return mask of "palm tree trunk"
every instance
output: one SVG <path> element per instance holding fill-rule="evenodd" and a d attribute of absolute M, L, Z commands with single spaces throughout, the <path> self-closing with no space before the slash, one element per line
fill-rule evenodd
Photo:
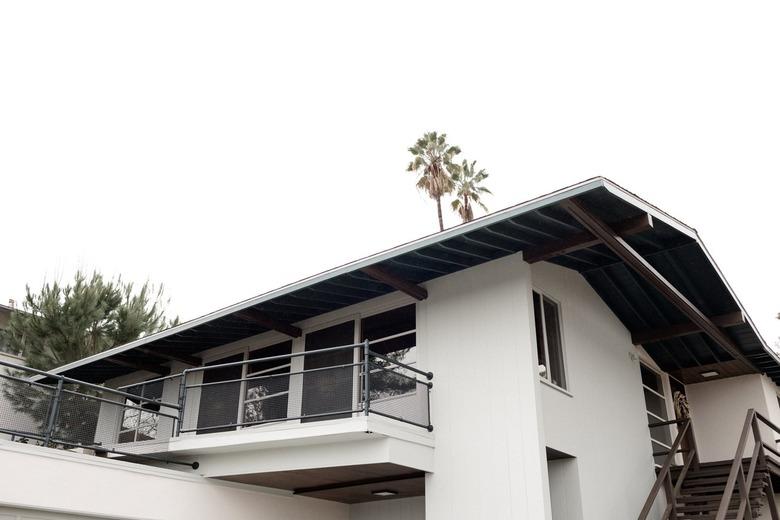
<path fill-rule="evenodd" d="M 440 229 L 440 231 L 444 231 L 443 222 L 443 218 L 441 204 L 441 197 L 437 197 L 436 200 L 438 216 L 438 221 Z"/>

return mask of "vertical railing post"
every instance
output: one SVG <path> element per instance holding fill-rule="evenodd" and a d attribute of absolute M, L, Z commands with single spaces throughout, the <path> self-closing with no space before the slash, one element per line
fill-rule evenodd
<path fill-rule="evenodd" d="M 62 378 L 59 378 L 54 396 L 53 396 L 47 419 L 44 435 L 44 446 L 48 446 L 50 442 L 53 430 L 56 424 L 56 420 L 59 413 L 60 404 L 64 382 Z"/>
<path fill-rule="evenodd" d="M 364 342 L 364 353 L 363 367 L 364 377 L 364 412 L 367 417 L 369 415 L 370 405 L 370 363 L 369 359 L 370 351 L 370 346 L 369 341 L 367 338 Z"/>
<path fill-rule="evenodd" d="M 176 422 L 175 435 L 176 437 L 181 436 L 180 435 L 185 414 L 186 394 L 186 387 L 187 371 L 186 369 L 181 372 L 181 379 L 179 389 L 178 403 L 179 407 L 178 414 L 178 419 Z"/>

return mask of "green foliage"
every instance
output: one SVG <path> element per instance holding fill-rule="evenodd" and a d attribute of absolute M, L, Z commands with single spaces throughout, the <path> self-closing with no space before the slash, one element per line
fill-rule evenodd
<path fill-rule="evenodd" d="M 438 213 L 438 219 L 440 230 L 444 230 L 441 206 L 441 198 L 453 190 L 452 174 L 458 170 L 459 166 L 454 163 L 454 159 L 461 151 L 459 147 L 447 144 L 446 134 L 434 132 L 427 132 L 408 150 L 413 156 L 406 171 L 418 173 L 417 187 L 436 201 Z"/>
<path fill-rule="evenodd" d="M 149 334 L 163 330 L 178 323 L 178 318 L 171 320 L 166 318 L 164 306 L 168 303 L 163 298 L 163 287 L 156 288 L 147 281 L 136 291 L 133 284 L 123 282 L 121 278 L 107 281 L 98 273 L 93 273 L 89 278 L 79 270 L 72 284 L 62 285 L 57 282 L 44 284 L 38 293 L 32 293 L 28 285 L 22 312 L 13 313 L 6 330 L 2 331 L 3 339 L 10 350 L 21 352 L 30 367 L 46 370 L 72 362 Z"/>
<path fill-rule="evenodd" d="M 475 167 L 476 161 L 472 161 L 470 165 L 465 159 L 461 166 L 452 176 L 456 198 L 451 204 L 453 210 L 462 218 L 463 222 L 468 222 L 474 219 L 473 208 L 473 204 L 477 204 L 486 212 L 487 208 L 481 200 L 481 196 L 485 194 L 491 194 L 490 190 L 480 184 L 489 176 L 485 169 L 481 169 L 477 171 Z"/>

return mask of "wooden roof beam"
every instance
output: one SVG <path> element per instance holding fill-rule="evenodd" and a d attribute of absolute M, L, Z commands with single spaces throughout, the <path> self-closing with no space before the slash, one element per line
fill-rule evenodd
<path fill-rule="evenodd" d="M 702 331 L 695 323 L 689 322 L 690 323 L 677 324 L 669 326 L 652 329 L 646 329 L 635 332 L 632 332 L 632 341 L 634 345 L 642 345 L 697 333 Z M 744 324 L 746 321 L 744 314 L 740 311 L 722 315 L 714 316 L 709 318 L 714 324 L 721 328 L 731 327 Z"/>
<path fill-rule="evenodd" d="M 169 368 L 139 360 L 130 359 L 126 357 L 120 357 L 117 355 L 105 358 L 104 359 L 105 361 L 123 367 L 141 371 L 146 371 L 157 374 L 161 376 L 166 376 L 170 374 L 170 370 Z"/>
<path fill-rule="evenodd" d="M 202 359 L 184 354 L 174 354 L 137 346 L 136 350 L 150 356 L 161 358 L 170 361 L 175 361 L 190 365 L 191 366 L 200 366 L 202 363 Z"/>
<path fill-rule="evenodd" d="M 527 249 L 523 254 L 524 260 L 529 263 L 534 263 L 547 260 L 579 250 L 588 248 L 602 243 L 602 240 L 596 237 L 588 231 L 580 232 L 563 239 Z M 653 228 L 653 217 L 646 213 L 640 216 L 609 224 L 610 228 L 621 237 L 625 237 L 643 232 Z"/>
<path fill-rule="evenodd" d="M 596 237 L 603 241 L 605 245 L 629 267 L 636 272 L 674 305 L 692 322 L 703 332 L 735 359 L 738 360 L 751 370 L 755 370 L 729 337 L 709 318 L 705 315 L 613 230 L 597 217 L 590 212 L 583 203 L 573 198 L 561 201 L 561 206 L 565 209 Z"/>
<path fill-rule="evenodd" d="M 423 300 L 427 298 L 428 294 L 426 289 L 420 286 L 398 277 L 387 270 L 377 265 L 361 268 L 361 271 L 370 277 L 406 294 L 418 300 Z"/>
<path fill-rule="evenodd" d="M 234 313 L 234 315 L 246 321 L 255 323 L 269 329 L 277 331 L 294 338 L 300 337 L 302 334 L 302 329 L 287 323 L 281 322 L 256 309 L 248 308 Z"/>

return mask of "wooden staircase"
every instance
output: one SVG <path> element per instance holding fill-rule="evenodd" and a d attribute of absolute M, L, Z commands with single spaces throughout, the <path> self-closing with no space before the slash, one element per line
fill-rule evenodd
<path fill-rule="evenodd" d="M 704 463 L 700 462 L 690 419 L 683 419 L 649 424 L 653 428 L 676 424 L 678 428 L 677 436 L 668 451 L 654 454 L 654 456 L 666 455 L 664 463 L 657 471 L 657 478 L 639 516 L 639 520 L 648 520 L 662 488 L 666 498 L 660 520 L 743 520 L 759 517 L 765 504 L 772 520 L 780 520 L 774 497 L 772 475 L 780 476 L 780 453 L 774 445 L 774 436 L 771 445 L 762 439 L 761 429 L 767 427 L 780 435 L 780 428 L 751 408 L 747 414 L 734 458 L 729 460 Z M 751 450 L 749 454 L 744 453 L 748 446 Z M 753 443 L 749 445 L 748 440 L 752 437 Z M 681 456 L 682 464 L 677 464 Z"/>
<path fill-rule="evenodd" d="M 675 510 L 675 516 L 668 516 L 673 519 L 696 520 L 704 520 L 715 519 L 726 489 L 733 460 L 722 461 L 700 464 L 698 468 L 691 468 L 685 476 L 681 484 L 679 494 L 676 498 Z M 770 484 L 770 473 L 766 467 L 756 466 L 754 475 L 749 494 L 752 517 L 757 518 L 762 505 L 765 501 Z M 725 518 L 730 519 L 736 519 L 740 502 L 739 497 L 735 496 L 731 500 Z M 676 482 L 682 470 L 683 466 L 676 466 L 671 469 L 671 478 Z M 750 459 L 745 459 L 743 463 L 743 471 L 747 472 L 750 464 Z M 749 518 L 745 512 L 744 518 Z"/>

